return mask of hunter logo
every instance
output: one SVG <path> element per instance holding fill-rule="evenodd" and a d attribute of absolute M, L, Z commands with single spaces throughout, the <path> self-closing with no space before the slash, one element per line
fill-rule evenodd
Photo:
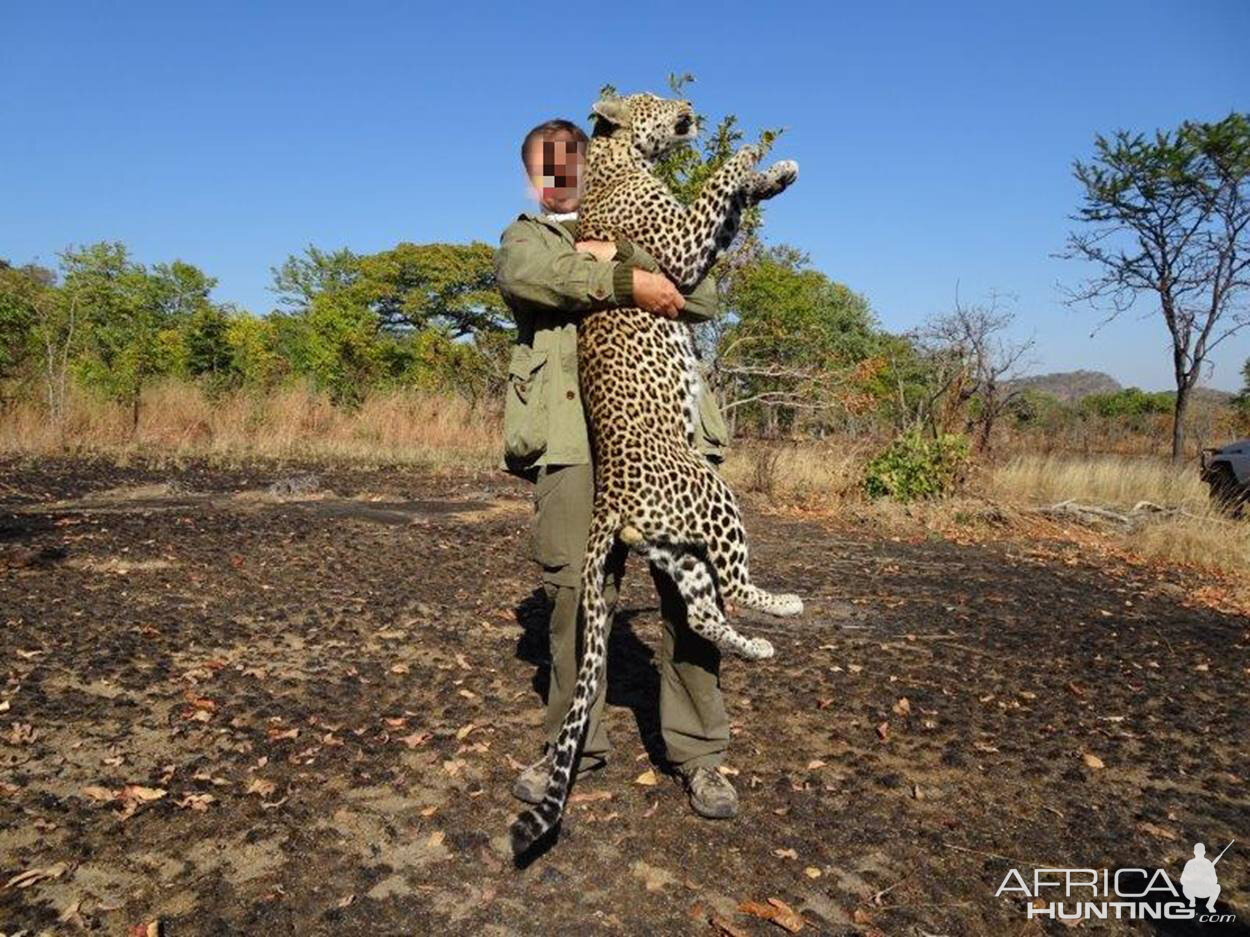
<path fill-rule="evenodd" d="M 1236 915 L 1216 912 L 1215 903 L 1221 892 L 1216 866 L 1231 846 L 1231 841 L 1214 860 L 1206 859 L 1204 843 L 1194 844 L 1192 858 L 1187 861 L 1181 873 L 1178 887 L 1163 869 L 1123 868 L 1114 870 L 1046 868 L 1034 870 L 1030 883 L 1014 868 L 1007 872 L 994 896 L 1018 895 L 1026 900 L 1025 911 L 1028 918 L 1049 918 L 1068 922 L 1113 919 L 1138 920 L 1195 920 L 1202 923 L 1231 923 Z"/>

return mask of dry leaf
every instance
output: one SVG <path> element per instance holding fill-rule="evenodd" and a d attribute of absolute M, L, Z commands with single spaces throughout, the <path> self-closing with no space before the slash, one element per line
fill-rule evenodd
<path fill-rule="evenodd" d="M 429 837 L 427 841 L 427 847 L 436 848 L 442 846 L 445 839 L 445 833 L 442 831 L 434 831 Z"/>
<path fill-rule="evenodd" d="M 798 933 L 805 923 L 802 917 L 789 906 L 777 898 L 769 898 L 767 904 L 751 901 L 744 901 L 739 906 L 739 911 L 773 922 L 791 933 Z"/>
<path fill-rule="evenodd" d="M 81 793 L 87 798 L 98 801 L 112 801 L 117 795 L 115 791 L 100 786 L 92 785 L 82 789 Z"/>
<path fill-rule="evenodd" d="M 822 760 L 814 759 L 809 762 L 806 770 L 812 771 L 824 767 L 826 763 Z"/>
<path fill-rule="evenodd" d="M 408 665 L 402 662 L 394 664 L 390 669 L 390 672 L 396 674 L 401 674 L 400 675 L 409 673 L 410 669 Z"/>
<path fill-rule="evenodd" d="M 188 794 L 181 800 L 175 802 L 177 806 L 183 808 L 188 808 L 197 812 L 206 812 L 209 805 L 216 800 L 211 794 Z"/>
<path fill-rule="evenodd" d="M 430 733 L 426 732 L 415 732 L 412 734 L 398 739 L 410 749 L 415 748 L 423 744 L 432 737 Z"/>
<path fill-rule="evenodd" d="M 82 898 L 77 898 L 64 908 L 58 917 L 58 921 L 62 923 L 70 923 L 80 927 L 86 927 L 86 922 L 79 913 Z"/>
<path fill-rule="evenodd" d="M 58 862 L 51 866 L 31 869 L 16 875 L 7 882 L 5 887 L 23 889 L 40 881 L 61 877 L 68 868 L 68 864 L 64 862 Z"/>
<path fill-rule="evenodd" d="M 822 874 L 821 870 L 818 868 L 809 866 L 805 868 L 804 872 L 808 877 L 813 879 L 820 878 Z"/>
<path fill-rule="evenodd" d="M 259 777 L 254 777 L 245 791 L 245 795 L 255 793 L 259 795 L 263 798 L 270 796 L 276 791 L 276 783 Z"/>
<path fill-rule="evenodd" d="M 881 740 L 887 740 L 889 733 L 889 725 L 888 721 L 882 721 L 876 728 L 876 732 Z"/>
<path fill-rule="evenodd" d="M 572 794 L 568 799 L 569 804 L 580 803 L 585 803 L 609 800 L 614 796 L 612 791 L 604 790 L 597 790 L 595 791 L 577 792 Z"/>
<path fill-rule="evenodd" d="M 653 769 L 647 769 L 634 779 L 634 784 L 646 786 L 653 786 L 657 785 L 659 781 L 658 777 Z"/>
<path fill-rule="evenodd" d="M 463 740 L 478 727 L 474 723 L 470 723 L 457 730 L 456 735 L 457 740 Z"/>
<path fill-rule="evenodd" d="M 477 695 L 471 691 L 463 688 L 458 691 L 459 695 L 469 700 L 477 699 Z"/>
<path fill-rule="evenodd" d="M 1104 763 L 1097 755 L 1087 752 L 1082 755 L 1082 759 L 1085 765 L 1094 770 L 1100 770 L 1106 767 Z"/>
<path fill-rule="evenodd" d="M 282 730 L 276 727 L 272 727 L 268 729 L 268 738 L 272 741 L 297 738 L 300 730 L 297 728 L 291 728 L 287 730 Z"/>
<path fill-rule="evenodd" d="M 1138 824 L 1138 829 L 1157 838 L 1168 840 L 1173 840 L 1177 839 L 1177 835 L 1172 831 L 1149 822 L 1143 822 Z"/>
<path fill-rule="evenodd" d="M 746 932 L 740 929 L 718 914 L 712 913 L 708 918 L 708 922 L 722 934 L 728 937 L 751 937 Z"/>
<path fill-rule="evenodd" d="M 153 788 L 137 785 L 126 785 L 118 795 L 121 800 L 128 801 L 148 802 L 166 797 L 167 790 L 159 788 Z"/>
<path fill-rule="evenodd" d="M 457 759 L 443 761 L 443 769 L 452 777 L 456 777 L 467 762 Z"/>
<path fill-rule="evenodd" d="M 893 705 L 892 709 L 895 714 L 904 717 L 910 715 L 911 711 L 911 705 L 907 697 L 902 697 Z"/>
<path fill-rule="evenodd" d="M 340 908 L 344 908 L 354 903 L 356 899 L 356 895 L 352 893 L 339 900 L 336 904 L 336 907 Z"/>

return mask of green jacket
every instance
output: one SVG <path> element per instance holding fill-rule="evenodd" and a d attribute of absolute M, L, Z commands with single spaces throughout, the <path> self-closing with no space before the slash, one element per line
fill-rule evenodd
<path fill-rule="evenodd" d="M 606 263 L 575 249 L 574 223 L 526 213 L 504 230 L 495 263 L 496 284 L 515 319 L 518 335 L 509 364 L 504 417 L 505 470 L 528 477 L 540 466 L 588 464 L 592 459 L 578 381 L 576 327 L 580 314 L 599 309 L 632 306 L 632 267 L 658 272 L 658 265 L 647 253 L 628 242 L 620 242 L 613 262 Z M 713 399 L 704 386 L 699 403 L 701 430 L 697 445 L 712 461 L 721 461 L 729 434 Z M 688 294 L 680 318 L 692 322 L 706 321 L 719 313 L 714 283 L 708 278 Z"/>

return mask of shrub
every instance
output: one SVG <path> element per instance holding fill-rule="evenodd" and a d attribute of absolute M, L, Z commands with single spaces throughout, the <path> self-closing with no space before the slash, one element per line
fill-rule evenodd
<path fill-rule="evenodd" d="M 897 438 L 865 467 L 864 489 L 871 498 L 888 497 L 904 503 L 919 499 L 937 498 L 949 494 L 962 480 L 969 453 L 966 437 L 947 433 L 935 439 L 924 438 L 917 432 Z"/>

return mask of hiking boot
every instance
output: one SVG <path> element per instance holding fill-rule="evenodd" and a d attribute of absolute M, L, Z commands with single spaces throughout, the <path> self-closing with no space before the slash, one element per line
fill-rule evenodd
<path fill-rule="evenodd" d="M 690 775 L 686 777 L 686 784 L 691 806 L 695 813 L 705 818 L 714 819 L 723 819 L 735 817 L 738 812 L 738 799 L 736 791 L 728 779 L 715 768 L 699 767 Z"/>
<path fill-rule="evenodd" d="M 512 795 L 523 802 L 534 805 L 538 804 L 543 800 L 553 766 L 549 753 L 537 762 L 524 769 L 514 782 L 511 789 Z M 577 779 L 582 779 L 587 775 L 604 767 L 606 761 L 600 760 L 587 764 L 584 757 L 582 766 L 577 773 Z"/>

